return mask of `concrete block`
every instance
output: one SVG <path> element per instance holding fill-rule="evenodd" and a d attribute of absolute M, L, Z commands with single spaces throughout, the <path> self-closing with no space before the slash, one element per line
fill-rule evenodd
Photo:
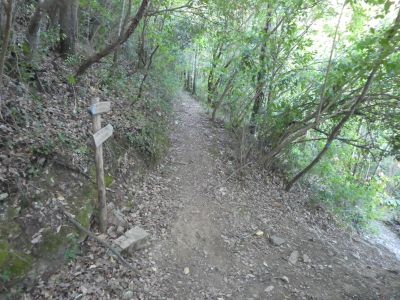
<path fill-rule="evenodd" d="M 115 248 L 116 248 L 121 252 L 131 253 L 137 250 L 143 249 L 146 246 L 149 235 L 146 231 L 139 227 L 134 227 L 126 232 L 121 236 L 114 241 Z"/>

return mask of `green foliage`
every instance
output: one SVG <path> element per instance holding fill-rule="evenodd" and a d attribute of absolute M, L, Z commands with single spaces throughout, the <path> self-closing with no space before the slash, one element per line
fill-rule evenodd
<path fill-rule="evenodd" d="M 80 61 L 81 61 L 81 57 L 77 54 L 72 54 L 74 55 L 69 55 L 65 60 L 65 64 L 68 66 L 74 66 L 79 65 Z M 66 77 L 68 78 L 66 79 L 71 78 L 75 76 L 70 75 Z M 75 81 L 76 83 L 76 78 Z"/>
<path fill-rule="evenodd" d="M 28 255 L 24 253 L 16 251 L 10 248 L 8 242 L 4 240 L 0 240 L 0 278 L 3 283 L 20 278 L 25 275 L 30 268 L 32 263 L 32 258 Z"/>
<path fill-rule="evenodd" d="M 67 83 L 72 86 L 76 85 L 77 81 L 75 76 L 73 75 L 68 75 L 66 79 L 67 79 Z"/>
<path fill-rule="evenodd" d="M 81 252 L 81 250 L 79 246 L 79 240 L 77 235 L 73 233 L 71 233 L 67 235 L 67 248 L 64 253 L 64 259 L 67 261 L 71 261 L 75 259 Z"/>
<path fill-rule="evenodd" d="M 146 122 L 143 127 L 139 129 L 132 133 L 127 133 L 127 137 L 129 142 L 137 148 L 144 156 L 148 158 L 152 161 L 156 161 L 163 157 L 168 147 L 169 143 L 166 131 L 164 125 L 153 122 Z"/>

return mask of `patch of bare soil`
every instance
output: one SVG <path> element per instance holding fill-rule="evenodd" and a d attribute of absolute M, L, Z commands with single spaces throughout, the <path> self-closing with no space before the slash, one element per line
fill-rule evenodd
<path fill-rule="evenodd" d="M 251 171 L 244 178 L 225 181 L 236 168 L 228 134 L 221 128 L 214 126 L 203 112 L 199 104 L 186 94 L 182 94 L 180 103 L 176 107 L 175 129 L 171 137 L 172 143 L 169 155 L 162 164 L 148 176 L 141 186 L 130 186 L 136 192 L 133 208 L 125 208 L 123 203 L 117 204 L 130 221 L 130 226 L 140 225 L 151 234 L 151 246 L 127 258 L 137 271 L 129 271 L 108 255 L 105 250 L 92 241 L 87 242 L 87 253 L 69 264 L 48 279 L 39 282 L 36 287 L 27 292 L 26 297 L 68 299 L 339 299 L 400 299 L 400 264 L 390 252 L 372 245 L 357 236 L 352 236 L 337 227 L 331 217 L 322 211 L 310 211 L 307 207 L 307 194 L 295 189 L 290 194 L 284 191 L 280 180 L 272 175 L 258 170 Z M 110 231 L 107 239 L 112 240 L 116 232 Z"/>

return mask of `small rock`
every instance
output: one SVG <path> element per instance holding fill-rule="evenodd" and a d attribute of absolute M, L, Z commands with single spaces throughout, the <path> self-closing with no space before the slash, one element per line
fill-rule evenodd
<path fill-rule="evenodd" d="M 125 251 L 131 253 L 136 250 L 139 250 L 144 248 L 147 244 L 147 242 L 149 235 L 146 231 L 141 228 L 136 226 L 126 232 L 116 240 L 114 242 L 115 247 L 122 252 L 123 251 Z"/>
<path fill-rule="evenodd" d="M 114 207 L 115 206 L 111 203 L 109 203 L 108 206 L 108 212 L 109 210 L 108 216 L 108 220 L 109 224 L 111 224 L 117 226 L 127 227 L 128 226 L 128 222 L 126 221 L 125 216 L 121 211 Z"/>
<path fill-rule="evenodd" d="M 272 286 L 268 286 L 264 291 L 268 293 L 272 291 L 274 288 L 274 286 L 270 285 Z"/>
<path fill-rule="evenodd" d="M 288 260 L 290 264 L 291 263 L 293 265 L 295 265 L 296 264 L 298 259 L 299 253 L 296 249 L 295 251 L 293 251 L 290 255 Z"/>
<path fill-rule="evenodd" d="M 38 160 L 38 164 L 42 166 L 43 166 L 46 160 L 47 159 L 43 157 L 39 159 Z"/>
<path fill-rule="evenodd" d="M 133 292 L 134 291 L 129 290 L 127 291 L 123 294 L 123 299 L 128 299 L 126 300 L 131 299 L 132 299 L 134 295 Z"/>
<path fill-rule="evenodd" d="M 256 233 L 256 236 L 263 236 L 264 234 L 264 232 L 260 230 L 256 231 L 255 235 Z"/>
<path fill-rule="evenodd" d="M 271 243 L 276 246 L 279 246 L 285 243 L 285 240 L 284 239 L 279 237 L 275 235 L 272 235 L 270 238 Z"/>
<path fill-rule="evenodd" d="M 191 272 L 190 271 L 189 267 L 185 267 L 184 270 L 184 274 L 187 275 Z"/>
<path fill-rule="evenodd" d="M 303 254 L 303 262 L 307 264 L 311 263 L 311 260 L 307 254 Z"/>
<path fill-rule="evenodd" d="M 360 254 L 357 252 L 353 252 L 352 255 L 354 258 L 359 260 L 360 258 Z"/>
<path fill-rule="evenodd" d="M 122 226 L 118 226 L 117 228 L 117 232 L 120 234 L 122 234 L 124 232 L 124 228 Z"/>
<path fill-rule="evenodd" d="M 0 201 L 2 201 L 8 198 L 9 194 L 7 193 L 1 193 L 0 196 Z"/>
<path fill-rule="evenodd" d="M 286 283 L 289 283 L 289 278 L 287 276 L 283 276 L 279 278 L 281 279 L 281 280 Z"/>

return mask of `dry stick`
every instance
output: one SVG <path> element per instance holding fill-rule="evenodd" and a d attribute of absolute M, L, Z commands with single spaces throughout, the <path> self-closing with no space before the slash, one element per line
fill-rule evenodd
<path fill-rule="evenodd" d="M 134 270 L 132 266 L 126 261 L 118 251 L 105 241 L 96 236 L 96 235 L 84 227 L 77 221 L 75 219 L 72 215 L 68 212 L 59 204 L 58 206 L 60 210 L 66 217 L 75 227 L 89 236 L 108 249 L 119 259 L 122 264 L 130 270 Z"/>

